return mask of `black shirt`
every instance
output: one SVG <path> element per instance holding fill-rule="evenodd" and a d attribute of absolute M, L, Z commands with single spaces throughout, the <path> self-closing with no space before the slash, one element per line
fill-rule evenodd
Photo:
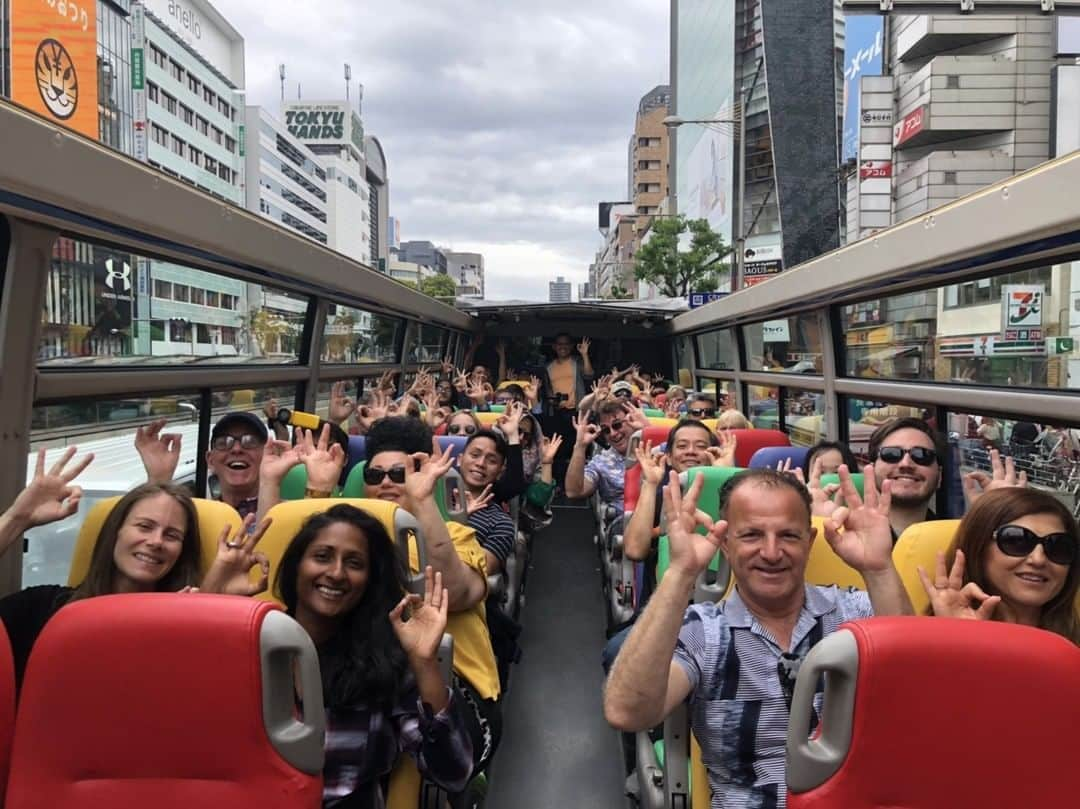
<path fill-rule="evenodd" d="M 20 687 L 31 650 L 42 630 L 55 613 L 68 602 L 74 592 L 73 588 L 57 585 L 42 585 L 33 587 L 0 599 L 0 619 L 6 628 L 12 651 L 17 691 Z"/>

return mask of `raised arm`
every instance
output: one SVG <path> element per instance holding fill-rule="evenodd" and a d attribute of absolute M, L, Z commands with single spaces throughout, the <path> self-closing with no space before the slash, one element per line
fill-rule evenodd
<path fill-rule="evenodd" d="M 467 565 L 459 556 L 434 498 L 434 490 L 439 480 L 453 465 L 452 448 L 448 447 L 439 453 L 437 445 L 435 454 L 417 453 L 411 456 L 411 463 L 407 463 L 405 484 L 406 508 L 416 519 L 423 533 L 428 563 L 442 575 L 442 580 L 449 593 L 449 610 L 455 612 L 465 610 L 480 602 L 486 595 L 486 579 L 476 570 Z"/>
<path fill-rule="evenodd" d="M 888 516 L 891 499 L 891 480 L 884 480 L 879 494 L 872 464 L 864 467 L 864 496 L 860 497 L 846 466 L 841 464 L 839 471 L 841 492 L 845 505 L 837 507 L 824 522 L 825 538 L 842 560 L 862 574 L 875 615 L 913 615 L 913 607 L 892 559 L 892 534 Z"/>
<path fill-rule="evenodd" d="M 46 473 L 45 466 L 46 449 L 38 449 L 34 478 L 29 485 L 22 490 L 11 505 L 0 517 L 0 556 L 28 529 L 65 519 L 77 512 L 83 490 L 78 486 L 72 485 L 72 481 L 93 461 L 93 454 L 89 454 L 70 467 L 66 468 L 77 452 L 77 447 L 71 445 Z"/>
<path fill-rule="evenodd" d="M 671 554 L 670 566 L 628 637 L 615 662 L 607 683 L 604 698 L 605 717 L 615 728 L 627 732 L 637 732 L 659 725 L 691 692 L 692 684 L 684 669 L 673 660 L 688 602 L 699 573 L 705 569 L 718 549 L 727 525 L 723 520 L 714 525 L 710 518 L 695 507 L 704 483 L 704 476 L 698 476 L 685 497 L 681 495 L 677 473 L 672 472 L 664 494 Z M 702 536 L 694 532 L 698 525 L 704 525 L 710 533 Z"/>
<path fill-rule="evenodd" d="M 651 442 L 638 445 L 634 450 L 642 470 L 640 492 L 635 509 L 624 530 L 623 539 L 623 551 L 628 558 L 635 561 L 646 561 L 652 548 L 657 498 L 663 482 L 664 470 L 664 456 L 657 457 L 652 454 Z"/>
<path fill-rule="evenodd" d="M 596 484 L 585 476 L 588 448 L 593 444 L 600 433 L 600 429 L 597 425 L 589 423 L 584 417 L 578 417 L 573 419 L 576 435 L 575 443 L 565 478 L 566 495 L 571 498 L 584 498 L 589 497 L 595 492 Z"/>
<path fill-rule="evenodd" d="M 159 419 L 137 429 L 134 444 L 147 473 L 147 480 L 151 483 L 168 483 L 173 480 L 178 464 L 182 438 L 180 434 L 161 432 L 166 424 L 166 419 Z"/>

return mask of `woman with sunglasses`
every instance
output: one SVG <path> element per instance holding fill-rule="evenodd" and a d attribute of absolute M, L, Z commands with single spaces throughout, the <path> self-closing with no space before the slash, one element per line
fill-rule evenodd
<path fill-rule="evenodd" d="M 471 410 L 459 410 L 452 415 L 446 422 L 446 434 L 450 436 L 460 436 L 466 438 L 474 434 L 481 429 L 480 422 Z"/>
<path fill-rule="evenodd" d="M 949 554 L 952 558 L 947 574 L 946 554 L 939 554 L 933 581 L 921 567 L 918 572 L 931 601 L 930 609 L 937 616 L 983 620 L 998 620 L 1041 628 L 1062 635 L 1080 646 L 1080 625 L 1075 604 L 1080 583 L 1080 565 L 1077 558 L 1080 533 L 1070 510 L 1050 493 L 1019 487 L 989 490 L 977 499 L 961 522 Z"/>
<path fill-rule="evenodd" d="M 318 649 L 327 721 L 323 800 L 326 807 L 384 807 L 383 783 L 402 751 L 414 756 L 422 773 L 451 793 L 463 790 L 472 770 L 472 748 L 460 710 L 460 699 L 444 680 L 437 664 L 438 647 L 447 623 L 449 595 L 439 574 L 426 567 L 424 597 L 406 594 L 406 572 L 382 523 L 360 509 L 342 503 L 308 519 L 283 554 L 275 582 L 275 590 L 288 611 L 306 630 Z"/>

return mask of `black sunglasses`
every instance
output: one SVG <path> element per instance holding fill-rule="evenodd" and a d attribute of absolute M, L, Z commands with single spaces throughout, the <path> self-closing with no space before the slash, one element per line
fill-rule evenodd
<path fill-rule="evenodd" d="M 615 420 L 610 423 L 610 425 L 604 425 L 600 427 L 601 433 L 607 435 L 614 431 L 621 430 L 626 422 L 621 420 Z"/>
<path fill-rule="evenodd" d="M 402 465 L 396 465 L 387 470 L 370 466 L 365 466 L 363 476 L 365 483 L 369 485 L 379 485 L 387 476 L 394 484 L 403 484 L 405 481 L 405 467 Z"/>
<path fill-rule="evenodd" d="M 221 435 L 214 438 L 211 443 L 212 450 L 221 451 L 229 451 L 235 444 L 239 443 L 240 447 L 245 450 L 251 450 L 262 446 L 266 442 L 261 438 L 251 433 L 245 433 L 239 436 L 229 435 Z"/>
<path fill-rule="evenodd" d="M 476 426 L 472 424 L 461 425 L 456 424 L 448 426 L 447 431 L 448 435 L 457 435 L 461 434 L 466 435 L 473 435 L 477 430 Z"/>
<path fill-rule="evenodd" d="M 696 418 L 709 418 L 715 416 L 715 409 L 709 408 L 700 409 L 694 408 L 696 409 L 688 409 L 688 414 Z"/>
<path fill-rule="evenodd" d="M 909 455 L 914 463 L 921 466 L 931 466 L 939 460 L 935 450 L 923 447 L 917 447 L 906 448 L 895 446 L 880 447 L 876 456 L 886 463 L 892 464 L 899 463 L 905 454 Z"/>
<path fill-rule="evenodd" d="M 996 529 L 994 536 L 998 549 L 1004 554 L 1011 557 L 1027 557 L 1037 545 L 1041 544 L 1048 560 L 1058 565 L 1069 566 L 1076 560 L 1077 552 L 1076 537 L 1064 532 L 1049 534 L 1041 537 L 1025 527 L 1009 523 Z"/>
<path fill-rule="evenodd" d="M 621 388 L 621 389 L 613 393 L 613 396 L 623 398 L 632 398 L 633 394 L 632 390 Z"/>

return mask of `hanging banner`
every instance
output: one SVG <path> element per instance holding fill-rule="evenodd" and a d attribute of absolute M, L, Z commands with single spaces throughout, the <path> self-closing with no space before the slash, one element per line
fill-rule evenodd
<path fill-rule="evenodd" d="M 95 0 L 10 0 L 11 16 L 11 99 L 47 119 L 97 140 L 99 136 L 98 91 Z"/>

